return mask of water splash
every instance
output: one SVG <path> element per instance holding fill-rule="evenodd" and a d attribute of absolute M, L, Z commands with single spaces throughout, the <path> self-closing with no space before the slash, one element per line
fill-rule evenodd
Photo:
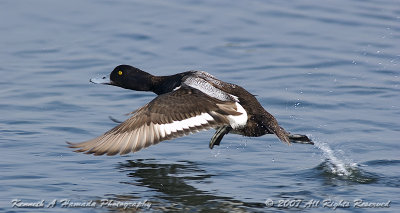
<path fill-rule="evenodd" d="M 324 162 L 315 168 L 323 171 L 322 175 L 332 181 L 345 181 L 348 183 L 354 183 L 367 184 L 377 182 L 380 176 L 365 171 L 360 168 L 357 163 L 354 163 L 350 160 L 344 157 L 340 150 L 336 151 L 336 152 L 332 150 L 328 144 L 324 142 L 314 141 L 314 145 L 322 151 L 323 153 Z"/>
<path fill-rule="evenodd" d="M 351 168 L 355 166 L 355 164 L 350 164 L 346 165 L 346 163 L 336 157 L 334 152 L 333 151 L 327 143 L 315 141 L 314 144 L 317 147 L 322 151 L 323 151 L 323 157 L 327 160 L 327 164 L 329 167 L 332 173 L 339 176 L 350 176 L 353 169 Z"/>

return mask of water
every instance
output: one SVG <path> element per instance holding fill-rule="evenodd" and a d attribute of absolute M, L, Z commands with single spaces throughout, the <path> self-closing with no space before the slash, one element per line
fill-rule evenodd
<path fill-rule="evenodd" d="M 315 141 L 315 146 L 319 148 L 323 153 L 323 156 L 326 160 L 325 164 L 328 166 L 330 170 L 329 173 L 340 176 L 344 176 L 347 177 L 351 175 L 351 173 L 347 167 L 346 169 L 346 165 L 355 168 L 355 166 L 353 163 L 349 164 L 347 164 L 341 160 L 337 158 L 334 152 L 329 146 L 328 144 L 317 141 L 316 143 Z"/>
<path fill-rule="evenodd" d="M 340 1 L 322 2 L 313 0 L 296 2 L 276 1 L 167 1 L 4 1 L 0 1 L 0 160 L 0 212 L 104 212 L 125 211 L 121 208 L 107 207 L 106 201 L 131 205 L 126 211 L 160 212 L 164 211 L 241 212 L 289 211 L 326 212 L 399 212 L 400 164 L 399 152 L 400 124 L 399 72 L 400 50 L 400 9 L 397 1 Z M 225 81 L 239 84 L 257 96 L 262 105 L 277 118 L 281 125 L 291 132 L 311 135 L 317 146 L 295 144 L 287 147 L 270 134 L 256 139 L 227 134 L 219 147 L 209 150 L 208 143 L 214 131 L 205 132 L 165 142 L 134 154 L 110 157 L 86 155 L 72 152 L 66 145 L 65 141 L 79 142 L 99 135 L 116 125 L 107 116 L 125 120 L 125 114 L 143 105 L 154 98 L 154 94 L 130 91 L 115 87 L 90 84 L 88 79 L 109 73 L 117 64 L 131 64 L 157 75 L 166 75 L 189 70 L 205 70 Z M 36 203 L 44 202 L 44 208 L 12 208 L 13 199 Z M 354 208 L 356 200 L 373 203 L 389 203 L 390 208 Z M 62 204 L 80 204 L 98 204 L 95 208 L 62 208 Z"/>

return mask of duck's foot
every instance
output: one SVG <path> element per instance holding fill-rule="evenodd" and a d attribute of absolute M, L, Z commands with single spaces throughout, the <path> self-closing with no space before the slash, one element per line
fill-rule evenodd
<path fill-rule="evenodd" d="M 314 145 L 314 141 L 313 143 L 312 140 L 305 135 L 297 134 L 289 134 L 289 136 L 290 142 L 294 143 L 309 144 Z"/>
<path fill-rule="evenodd" d="M 219 145 L 221 141 L 224 136 L 224 135 L 228 134 L 231 129 L 232 131 L 232 127 L 230 126 L 223 126 L 219 128 L 218 128 L 214 135 L 213 136 L 210 142 L 209 147 L 211 149 L 213 149 L 214 145 Z"/>

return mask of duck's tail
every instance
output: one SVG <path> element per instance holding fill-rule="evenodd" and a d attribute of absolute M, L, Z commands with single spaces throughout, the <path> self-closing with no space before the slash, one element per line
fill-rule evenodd
<path fill-rule="evenodd" d="M 279 125 L 275 118 L 271 115 L 267 127 L 269 131 L 277 136 L 281 141 L 290 145 L 292 143 L 296 143 L 309 144 L 314 145 L 314 144 L 310 138 L 308 136 L 300 134 L 292 134 L 288 132 L 283 128 Z"/>

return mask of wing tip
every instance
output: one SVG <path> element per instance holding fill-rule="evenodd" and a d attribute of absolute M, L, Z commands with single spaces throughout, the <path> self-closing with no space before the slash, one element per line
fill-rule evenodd
<path fill-rule="evenodd" d="M 79 148 L 83 147 L 83 143 L 84 143 L 86 142 L 76 143 L 68 141 L 65 142 L 69 145 L 66 146 L 69 148 Z M 77 151 L 76 149 L 75 151 Z"/>
<path fill-rule="evenodd" d="M 68 144 L 68 148 L 76 149 L 76 150 L 73 150 L 73 152 L 86 154 L 88 155 L 101 156 L 106 154 L 108 156 L 113 156 L 119 154 L 122 156 L 122 155 L 126 155 L 133 152 L 133 153 L 136 151 L 130 150 L 126 151 L 128 150 L 121 151 L 119 150 L 115 152 L 116 151 L 111 151 L 107 150 L 103 151 L 93 150 L 94 147 L 89 149 L 83 149 L 81 144 L 85 142 L 79 143 L 75 143 L 67 141 L 65 142 Z M 80 148 L 82 149 L 78 149 L 76 148 Z"/>

